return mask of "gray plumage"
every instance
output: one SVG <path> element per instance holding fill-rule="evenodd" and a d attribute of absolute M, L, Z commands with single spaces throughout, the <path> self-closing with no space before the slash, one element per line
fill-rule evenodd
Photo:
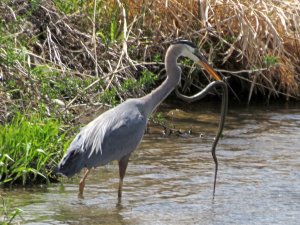
<path fill-rule="evenodd" d="M 147 117 L 143 110 L 141 99 L 128 99 L 114 108 L 111 109 L 105 112 L 81 129 L 80 133 L 75 137 L 58 167 L 59 167 L 59 172 L 69 177 L 70 177 L 79 172 L 83 168 L 90 168 L 104 165 L 113 160 L 119 160 L 124 156 L 132 152 L 139 144 L 143 136 L 146 127 Z"/>
<path fill-rule="evenodd" d="M 181 70 L 177 63 L 178 57 L 183 56 L 187 57 L 207 68 L 209 67 L 203 56 L 199 53 L 194 44 L 188 41 L 178 41 L 171 44 L 166 53 L 165 62 L 167 77 L 165 81 L 156 89 L 147 95 L 141 98 L 129 99 L 115 107 L 105 112 L 85 126 L 82 129 L 72 142 L 65 155 L 57 167 L 57 172 L 70 177 L 77 173 L 83 168 L 88 168 L 79 185 L 79 191 L 82 195 L 86 178 L 91 168 L 104 165 L 113 160 L 118 160 L 120 177 L 118 197 L 121 197 L 123 180 L 131 152 L 135 150 L 141 141 L 146 128 L 147 121 L 152 112 L 170 93 L 179 83 L 181 76 Z M 220 79 L 217 75 L 212 74 L 216 79 Z"/>

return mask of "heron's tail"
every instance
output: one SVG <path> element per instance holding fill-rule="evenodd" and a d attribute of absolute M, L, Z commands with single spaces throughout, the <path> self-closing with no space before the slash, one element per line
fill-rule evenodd
<path fill-rule="evenodd" d="M 78 151 L 78 149 L 69 149 L 58 165 L 55 171 L 58 174 L 62 174 L 68 177 L 71 177 L 77 173 L 81 171 L 81 170 L 84 166 L 83 159 L 84 158 L 82 152 L 83 151 Z"/>

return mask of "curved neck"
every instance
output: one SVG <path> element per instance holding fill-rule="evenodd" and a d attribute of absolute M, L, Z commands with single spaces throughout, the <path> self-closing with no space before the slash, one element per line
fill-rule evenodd
<path fill-rule="evenodd" d="M 165 99 L 178 84 L 181 78 L 181 70 L 179 66 L 177 64 L 177 60 L 178 58 L 181 54 L 181 50 L 180 46 L 176 45 L 173 45 L 168 48 L 165 58 L 165 64 L 167 77 L 165 81 L 158 87 L 150 93 L 147 95 L 141 98 L 144 103 L 145 108 L 144 109 L 147 116 L 148 117 L 149 117 L 153 110 Z"/>

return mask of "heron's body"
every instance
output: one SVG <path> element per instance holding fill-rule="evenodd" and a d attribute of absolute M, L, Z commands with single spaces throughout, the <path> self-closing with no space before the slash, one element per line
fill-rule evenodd
<path fill-rule="evenodd" d="M 143 110 L 143 103 L 138 99 L 129 99 L 119 105 L 105 112 L 85 126 L 75 138 L 71 144 L 61 164 L 68 162 L 63 162 L 69 160 L 73 162 L 68 167 L 64 167 L 60 172 L 69 177 L 80 171 L 83 168 L 91 168 L 105 165 L 109 162 L 115 160 L 120 160 L 125 156 L 131 153 L 138 145 L 142 139 L 146 126 L 147 120 L 147 116 Z M 74 156 L 74 160 L 71 160 L 72 153 Z"/>
<path fill-rule="evenodd" d="M 177 63 L 178 56 L 185 56 L 190 58 L 195 61 L 203 60 L 200 55 L 200 60 L 196 55 L 196 47 L 191 43 L 184 40 L 170 46 L 166 54 L 165 61 L 167 76 L 166 80 L 156 89 L 149 94 L 141 98 L 129 99 L 115 107 L 105 112 L 85 126 L 75 138 L 72 142 L 67 152 L 58 166 L 58 172 L 70 177 L 77 173 L 83 168 L 88 169 L 80 183 L 79 191 L 82 194 L 86 178 L 91 168 L 104 165 L 113 160 L 119 160 L 119 165 L 120 180 L 119 187 L 119 197 L 121 197 L 123 180 L 131 152 L 135 150 L 141 141 L 146 128 L 147 121 L 152 112 L 170 93 L 179 83 L 181 76 L 181 70 Z"/>

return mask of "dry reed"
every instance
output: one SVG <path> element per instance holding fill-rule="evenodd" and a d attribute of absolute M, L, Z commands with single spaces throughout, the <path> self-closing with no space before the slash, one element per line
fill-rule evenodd
<path fill-rule="evenodd" d="M 31 14 L 25 22 L 17 25 L 14 32 L 6 32 L 3 36 L 14 36 L 13 51 L 19 55 L 22 38 L 28 42 L 25 57 L 26 63 L 19 60 L 11 64 L 0 64 L 0 88 L 5 91 L 4 82 L 10 79 L 15 79 L 22 88 L 21 95 L 30 92 L 32 96 L 36 96 L 35 101 L 43 98 L 39 92 L 39 83 L 35 81 L 28 71 L 38 65 L 46 64 L 52 70 L 60 71 L 61 76 L 74 76 L 83 80 L 90 77 L 99 77 L 86 87 L 78 91 L 77 95 L 66 100 L 65 104 L 67 108 L 83 102 L 90 104 L 95 103 L 101 93 L 115 87 L 119 88 L 126 79 L 137 79 L 143 69 L 148 68 L 158 74 L 163 67 L 163 55 L 171 40 L 182 38 L 189 39 L 195 42 L 206 55 L 214 68 L 227 77 L 231 77 L 228 81 L 233 91 L 240 95 L 246 94 L 248 103 L 254 95 L 264 95 L 266 100 L 274 96 L 283 96 L 296 98 L 300 97 L 300 5 L 298 0 L 279 1 L 275 0 L 256 1 L 244 0 L 200 0 L 196 1 L 176 0 L 159 0 L 153 1 L 131 0 L 85 1 L 82 6 L 68 14 L 62 14 L 52 2 L 48 0 L 41 1 L 35 9 L 26 1 L 0 3 L 1 21 L 7 24 L 11 23 L 21 16 L 26 14 L 26 10 L 31 10 Z M 201 79 L 196 75 L 200 72 L 192 65 L 183 63 L 185 73 L 184 77 L 186 81 L 183 91 L 191 91 L 203 87 L 209 78 Z M 7 111 L 7 105 L 14 104 L 11 97 L 1 92 L 0 99 L 4 106 L 0 111 Z M 131 96 L 140 96 L 144 91 L 136 91 L 117 94 L 120 101 Z M 0 44 L 0 60 L 5 61 L 9 56 L 5 46 Z M 88 99 L 82 100 L 81 95 L 89 93 Z M 97 92 L 87 91 L 96 86 Z"/>

